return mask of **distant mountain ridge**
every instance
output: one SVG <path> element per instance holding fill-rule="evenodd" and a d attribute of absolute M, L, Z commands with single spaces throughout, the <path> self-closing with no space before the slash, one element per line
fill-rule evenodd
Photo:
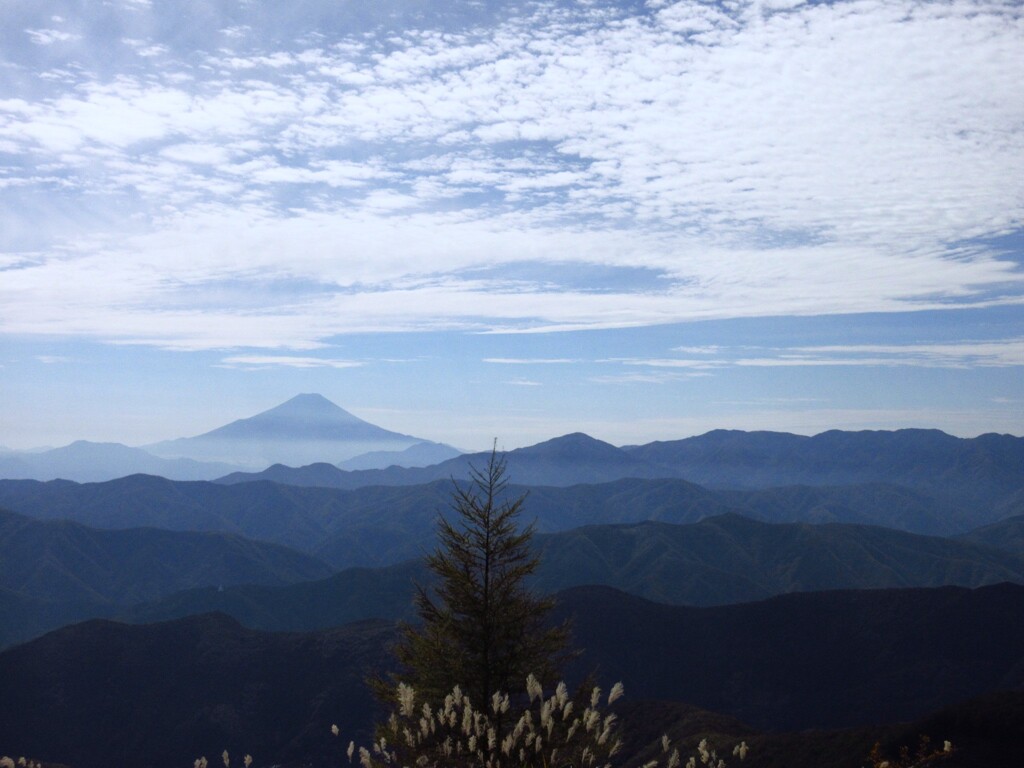
<path fill-rule="evenodd" d="M 414 444 L 400 451 L 374 451 L 359 455 L 336 464 L 339 469 L 348 471 L 386 468 L 392 466 L 407 467 L 424 467 L 433 465 L 461 455 L 462 451 L 445 444 L 423 441 Z"/>
<path fill-rule="evenodd" d="M 1012 502 L 1024 505 L 1024 437 L 990 434 L 974 438 L 957 438 L 936 430 L 907 429 L 890 432 L 825 432 L 813 437 L 771 432 L 745 432 L 720 430 L 681 440 L 620 448 L 578 432 L 505 453 L 509 475 L 517 484 L 533 486 L 566 486 L 601 483 L 623 478 L 662 479 L 677 478 L 715 489 L 754 490 L 785 486 L 829 486 L 870 484 L 890 484 L 954 499 L 957 503 L 996 506 Z M 267 479 L 286 484 L 352 489 L 372 485 L 415 485 L 446 478 L 467 479 L 471 466 L 482 466 L 488 453 L 466 454 L 429 467 L 354 471 L 348 472 L 326 464 L 300 467 L 277 466 L 260 473 L 232 473 L 217 481 L 230 484 Z"/>
<path fill-rule="evenodd" d="M 598 483 L 627 477 L 650 478 L 679 476 L 632 457 L 620 448 L 581 433 L 573 433 L 525 447 L 501 453 L 508 464 L 508 476 L 521 485 L 560 486 Z M 472 467 L 485 466 L 491 452 L 478 452 L 458 456 L 428 467 L 392 467 L 374 470 L 348 471 L 323 463 L 305 467 L 274 466 L 262 473 L 232 473 L 216 481 L 231 484 L 267 479 L 288 484 L 352 489 L 374 485 L 417 485 L 450 478 L 469 479 Z"/>
<path fill-rule="evenodd" d="M 810 437 L 785 433 L 717 430 L 692 438 L 618 447 L 578 432 L 506 452 L 510 476 L 518 485 L 563 487 L 625 479 L 682 479 L 714 489 L 753 490 L 784 486 L 895 485 L 969 505 L 1006 508 L 989 520 L 1024 513 L 1024 438 L 990 433 L 974 438 L 956 438 L 938 430 L 904 429 L 894 431 L 826 432 Z M 215 479 L 227 485 L 268 479 L 283 484 L 351 489 L 375 485 L 418 485 L 447 478 L 467 479 L 471 467 L 486 463 L 488 452 L 458 455 L 454 448 L 376 426 L 359 418 L 318 394 L 302 394 L 266 411 L 198 435 L 135 448 L 114 444 L 79 443 L 38 453 L 25 452 L 0 454 L 0 477 L 99 481 L 141 472 L 177 479 Z"/>
<path fill-rule="evenodd" d="M 962 497 L 984 498 L 986 503 L 1024 488 L 1024 437 L 990 433 L 974 438 L 958 438 L 937 430 L 903 429 L 892 431 L 843 432 L 835 429 L 810 437 L 783 433 L 716 430 L 697 437 L 624 448 L 632 456 L 708 487 L 754 489 L 784 485 L 842 485 L 875 482 L 893 483 L 917 489 L 940 490 Z"/>

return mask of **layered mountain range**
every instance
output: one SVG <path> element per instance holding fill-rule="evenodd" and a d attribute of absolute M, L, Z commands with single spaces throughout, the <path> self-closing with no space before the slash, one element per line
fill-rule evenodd
<path fill-rule="evenodd" d="M 574 682 L 593 672 L 605 685 L 622 678 L 631 700 L 620 711 L 633 735 L 629 766 L 641 765 L 657 751 L 661 732 L 691 743 L 707 733 L 752 743 L 752 766 L 862 766 L 872 743 L 913 744 L 920 732 L 964 745 L 946 765 L 1020 766 L 1024 700 L 1024 439 L 1003 434 L 962 439 L 929 429 L 890 432 L 828 432 L 812 437 L 763 432 L 718 431 L 683 440 L 617 447 L 578 432 L 505 453 L 510 498 L 527 495 L 522 524 L 533 524 L 540 565 L 527 586 L 557 597 L 555 620 L 572 617 L 582 655 L 567 672 Z M 6 452 L 0 460 L 0 479 L 0 750 L 77 766 L 120 764 L 177 765 L 227 750 L 286 766 L 339 764 L 347 743 L 330 736 L 330 723 L 341 722 L 346 735 L 367 742 L 375 715 L 364 678 L 388 667 L 395 620 L 415 620 L 415 585 L 432 586 L 421 556 L 433 548 L 437 518 L 451 513 L 452 491 L 490 458 L 372 426 L 317 395 L 301 395 L 273 409 L 197 436 L 139 448 L 83 443 L 33 454 Z"/>
<path fill-rule="evenodd" d="M 419 486 L 373 486 L 350 490 L 282 485 L 268 481 L 227 485 L 205 482 L 177 482 L 151 476 L 137 475 L 103 483 L 80 484 L 63 481 L 0 481 L 0 506 L 38 519 L 67 519 L 99 528 L 118 529 L 144 526 L 177 530 L 216 531 L 287 545 L 318 556 L 336 567 L 388 564 L 419 555 L 430 540 L 437 516 L 448 509 L 452 480 L 438 481 Z M 542 532 L 554 532 L 590 524 L 628 523 L 651 520 L 673 523 L 695 522 L 710 516 L 729 513 L 767 522 L 837 522 L 876 525 L 930 535 L 952 535 L 999 522 L 999 515 L 1013 508 L 997 509 L 956 504 L 895 486 L 788 487 L 749 491 L 714 491 L 679 480 L 626 480 L 561 488 L 510 486 L 509 494 L 529 493 L 524 518 Z M 1003 537 L 997 533 L 988 538 L 998 545 Z"/>
<path fill-rule="evenodd" d="M 367 618 L 412 619 L 414 583 L 429 584 L 429 576 L 419 557 L 379 568 L 351 567 L 333 573 L 323 559 L 279 545 L 252 541 L 235 534 L 161 530 L 152 528 L 103 530 L 67 521 L 38 521 L 12 513 L 0 513 L 0 551 L 9 552 L 0 584 L 9 604 L 0 615 L 19 618 L 0 625 L 0 645 L 26 640 L 49 629 L 86 618 L 105 617 L 141 622 L 169 619 L 211 611 L 229 613 L 250 627 L 269 630 L 316 630 Z M 667 604 L 704 606 L 747 602 L 785 593 L 848 589 L 956 586 L 975 587 L 1003 582 L 1024 583 L 1024 554 L 969 540 L 924 536 L 879 527 L 844 524 L 764 523 L 731 513 L 683 525 L 652 521 L 611 525 L 596 525 L 537 535 L 534 545 L 542 563 L 529 586 L 549 594 L 573 586 L 604 585 Z M 385 528 L 376 534 L 383 538 L 397 532 Z"/>

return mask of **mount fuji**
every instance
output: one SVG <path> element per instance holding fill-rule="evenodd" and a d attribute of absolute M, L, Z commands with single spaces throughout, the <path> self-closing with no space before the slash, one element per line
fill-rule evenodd
<path fill-rule="evenodd" d="M 280 405 L 248 418 L 240 419 L 201 435 L 161 442 L 143 447 L 149 452 L 163 458 L 186 458 L 206 462 L 220 462 L 256 469 L 263 469 L 273 464 L 300 466 L 317 462 L 337 463 L 370 452 L 399 452 L 426 441 L 419 438 L 387 430 L 357 417 L 318 394 L 300 394 Z"/>

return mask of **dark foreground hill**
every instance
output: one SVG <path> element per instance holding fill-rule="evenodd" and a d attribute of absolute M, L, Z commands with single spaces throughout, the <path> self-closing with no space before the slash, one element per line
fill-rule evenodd
<path fill-rule="evenodd" d="M 596 669 L 601 682 L 624 681 L 629 702 L 656 699 L 708 708 L 762 727 L 799 729 L 851 725 L 875 726 L 918 718 L 972 697 L 1023 686 L 1024 678 L 1024 587 L 998 586 L 972 590 L 954 588 L 791 595 L 763 602 L 723 608 L 681 608 L 658 605 L 605 588 L 579 588 L 560 594 L 558 616 L 575 616 L 577 642 L 586 649 L 572 676 Z M 261 763 L 340 765 L 344 743 L 329 736 L 330 725 L 338 722 L 344 733 L 365 740 L 374 715 L 363 678 L 386 663 L 391 625 L 374 621 L 311 634 L 277 634 L 247 630 L 225 616 L 213 614 L 143 627 L 96 621 L 69 627 L 0 654 L 0 744 L 3 750 L 86 768 L 111 765 L 180 766 L 201 755 L 253 753 Z M 784 764 L 791 766 L 849 765 L 831 757 L 861 757 L 869 734 L 893 735 L 881 727 L 852 737 L 802 734 L 796 740 L 818 739 L 820 750 Z M 1021 722 L 1022 695 L 990 705 L 986 744 L 1009 738 L 1005 729 Z M 942 720 L 942 739 L 973 728 L 977 739 L 978 723 L 963 713 Z M 635 728 L 646 742 L 656 717 L 650 711 Z M 750 727 L 726 724 L 729 734 L 750 737 Z"/>
<path fill-rule="evenodd" d="M 839 730 L 805 730 L 797 732 L 759 732 L 733 718 L 677 702 L 624 700 L 619 710 L 630 743 L 639 746 L 630 751 L 627 768 L 638 768 L 651 760 L 664 759 L 660 739 L 663 734 L 692 754 L 701 738 L 708 738 L 712 744 L 728 747 L 743 739 L 751 751 L 744 762 L 727 758 L 728 765 L 746 768 L 864 768 L 873 746 L 878 742 L 885 757 L 896 758 L 904 745 L 914 753 L 922 736 L 927 736 L 935 749 L 948 739 L 955 747 L 952 755 L 934 764 L 946 768 L 1020 768 L 1024 763 L 1024 744 L 1018 736 L 1024 731 L 1024 691 L 1007 691 L 985 695 L 952 705 L 914 721 Z"/>
<path fill-rule="evenodd" d="M 587 651 L 576 667 L 578 673 L 596 666 L 604 677 L 615 677 L 643 698 L 675 700 L 733 715 L 757 727 L 780 729 L 847 727 L 913 719 L 947 704 L 991 691 L 1024 689 L 1024 586 L 1005 584 L 970 590 L 954 587 L 932 589 L 849 591 L 790 594 L 750 604 L 704 608 L 661 605 L 603 587 L 579 588 L 561 593 L 557 617 L 574 617 L 574 640 Z"/>
<path fill-rule="evenodd" d="M 329 733 L 332 722 L 346 725 L 346 731 L 366 739 L 374 705 L 363 680 L 366 673 L 387 663 L 385 646 L 394 631 L 390 624 L 375 621 L 302 636 L 249 631 L 223 615 L 210 614 L 170 623 L 132 626 L 96 620 L 66 628 L 0 654 L 0 745 L 8 753 L 85 768 L 113 766 L 183 766 L 204 754 L 214 759 L 226 748 L 233 754 L 251 754 L 295 764 L 308 758 L 318 765 L 340 764 L 344 747 Z"/>

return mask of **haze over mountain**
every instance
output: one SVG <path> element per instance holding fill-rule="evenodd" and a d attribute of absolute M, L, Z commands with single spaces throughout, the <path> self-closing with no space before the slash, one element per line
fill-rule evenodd
<path fill-rule="evenodd" d="M 422 441 L 400 451 L 374 451 L 362 454 L 338 463 L 338 468 L 348 471 L 376 469 L 381 469 L 393 466 L 404 467 L 424 467 L 433 465 L 460 456 L 463 452 L 446 444 Z"/>
<path fill-rule="evenodd" d="M 48 480 L 63 479 L 85 482 L 98 482 L 140 473 L 180 480 L 210 480 L 245 469 L 262 470 L 276 463 L 303 464 L 344 459 L 347 468 L 365 469 L 427 466 L 461 454 L 456 448 L 386 430 L 360 419 L 317 394 L 299 395 L 268 411 L 231 423 L 198 436 L 167 441 L 141 447 L 131 447 L 117 443 L 97 443 L 81 440 L 62 447 L 36 451 L 3 451 L 0 455 L 0 478 Z"/>
<path fill-rule="evenodd" d="M 767 432 L 713 431 L 697 437 L 620 448 L 581 433 L 572 433 L 505 453 L 511 479 L 522 485 L 564 486 L 599 483 L 621 478 L 680 478 L 713 488 L 752 489 L 796 485 L 828 486 L 873 483 L 898 485 L 965 503 L 1009 507 L 1000 517 L 1024 512 L 1024 438 L 992 434 L 970 439 L 952 437 L 937 430 L 904 429 L 891 432 L 826 432 L 813 437 Z M 219 479 L 226 484 L 264 480 L 294 485 L 353 489 L 373 485 L 417 485 L 440 479 L 469 477 L 471 467 L 486 464 L 488 452 L 461 455 L 452 447 L 381 428 L 355 416 L 317 394 L 303 394 L 269 410 L 199 435 L 131 449 L 119 444 L 77 443 L 50 451 L 8 453 L 0 457 L 0 477 L 99 481 L 141 472 L 176 479 Z"/>
<path fill-rule="evenodd" d="M 34 452 L 11 452 L 0 456 L 0 477 L 14 479 L 54 480 L 63 479 L 81 482 L 97 482 L 139 473 L 151 474 L 178 480 L 211 480 L 238 469 L 239 465 L 231 463 L 203 462 L 187 458 L 161 458 L 139 448 L 133 448 L 117 443 L 97 443 L 81 440 L 63 447 Z"/>

